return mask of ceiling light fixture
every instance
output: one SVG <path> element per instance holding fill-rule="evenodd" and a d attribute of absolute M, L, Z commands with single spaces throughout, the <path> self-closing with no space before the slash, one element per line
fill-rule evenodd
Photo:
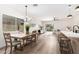
<path fill-rule="evenodd" d="M 28 17 L 27 12 L 27 8 L 28 6 L 27 5 L 25 6 L 26 10 L 26 17 L 25 21 L 28 22 L 32 20 Z"/>
<path fill-rule="evenodd" d="M 72 18 L 72 15 L 70 14 L 66 17 L 71 18 Z"/>
<path fill-rule="evenodd" d="M 35 7 L 39 5 L 37 4 L 33 4 L 34 7 L 35 5 Z"/>
<path fill-rule="evenodd" d="M 79 11 L 79 6 L 78 6 L 74 9 L 77 11 Z"/>
<path fill-rule="evenodd" d="M 54 15 L 53 19 L 54 17 L 54 22 L 56 20 Z"/>
<path fill-rule="evenodd" d="M 25 6 L 26 10 L 26 20 L 25 20 L 27 23 L 27 5 Z"/>

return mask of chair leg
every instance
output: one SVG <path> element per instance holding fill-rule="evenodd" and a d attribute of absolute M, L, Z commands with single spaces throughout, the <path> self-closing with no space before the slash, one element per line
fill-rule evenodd
<path fill-rule="evenodd" d="M 10 48 L 10 54 L 12 54 L 12 45 Z"/>
<path fill-rule="evenodd" d="M 36 39 L 38 38 L 35 38 L 34 42 L 36 42 Z"/>
<path fill-rule="evenodd" d="M 20 49 L 23 50 L 23 46 L 22 48 L 21 43 L 20 44 Z"/>
<path fill-rule="evenodd" d="M 25 40 L 26 42 L 26 46 L 27 44 L 27 40 Z"/>
<path fill-rule="evenodd" d="M 31 48 L 33 45 L 33 41 L 31 39 Z"/>
<path fill-rule="evenodd" d="M 20 49 L 22 47 L 20 42 Z"/>
<path fill-rule="evenodd" d="M 7 50 L 7 45 L 5 48 L 5 55 Z"/>
<path fill-rule="evenodd" d="M 24 45 L 24 38 L 23 40 L 23 47 Z"/>

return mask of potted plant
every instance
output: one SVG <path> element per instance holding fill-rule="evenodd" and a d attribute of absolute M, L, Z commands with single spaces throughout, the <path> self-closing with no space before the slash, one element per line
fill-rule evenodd
<path fill-rule="evenodd" d="M 26 28 L 26 34 L 30 34 L 29 33 L 30 26 L 28 25 L 27 24 L 25 30 Z"/>

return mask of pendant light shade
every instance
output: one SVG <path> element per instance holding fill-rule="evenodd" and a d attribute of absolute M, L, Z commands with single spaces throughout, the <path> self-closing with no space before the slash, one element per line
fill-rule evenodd
<path fill-rule="evenodd" d="M 25 5 L 26 11 L 26 20 L 25 20 L 27 23 L 27 5 Z"/>
<path fill-rule="evenodd" d="M 79 6 L 78 6 L 74 9 L 77 11 L 79 11 Z"/>
<path fill-rule="evenodd" d="M 38 4 L 33 4 L 33 6 L 38 6 Z"/>
<path fill-rule="evenodd" d="M 25 6 L 26 10 L 26 20 L 24 21 L 28 22 L 32 19 L 30 18 L 29 18 L 27 13 L 28 11 L 27 10 L 28 6 L 27 5 Z"/>
<path fill-rule="evenodd" d="M 70 14 L 66 17 L 71 18 L 72 18 L 72 15 Z"/>
<path fill-rule="evenodd" d="M 24 6 L 27 7 L 27 6 L 28 5 Z"/>

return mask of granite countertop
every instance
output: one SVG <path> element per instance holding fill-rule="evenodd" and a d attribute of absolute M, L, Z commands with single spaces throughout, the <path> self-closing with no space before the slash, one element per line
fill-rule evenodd
<path fill-rule="evenodd" d="M 73 38 L 79 38 L 79 33 L 75 33 L 72 31 L 61 31 L 61 34 L 62 32 L 65 36 Z"/>
<path fill-rule="evenodd" d="M 70 39 L 71 39 L 71 43 L 73 50 L 74 54 L 79 54 L 79 33 L 73 33 L 73 31 L 61 31 L 61 33 L 62 33 L 67 37 Z"/>

